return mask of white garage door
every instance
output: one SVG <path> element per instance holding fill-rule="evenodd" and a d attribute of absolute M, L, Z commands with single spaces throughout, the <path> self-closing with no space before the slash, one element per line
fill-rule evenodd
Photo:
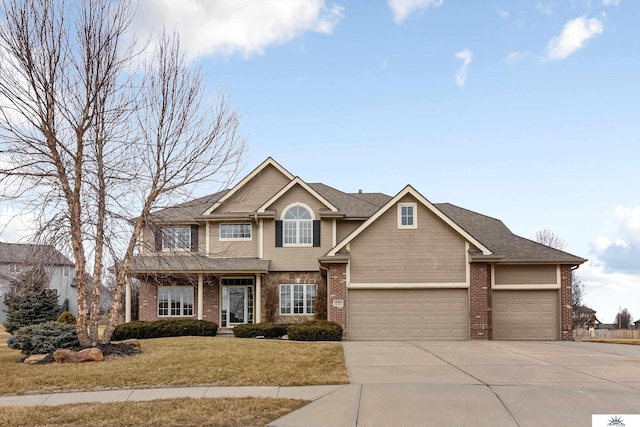
<path fill-rule="evenodd" d="M 389 340 L 421 339 L 434 340 L 467 340 L 467 329 L 468 317 L 466 289 L 413 289 L 385 290 L 349 290 L 348 299 L 348 340 L 374 340 L 378 339 Z"/>
<path fill-rule="evenodd" d="M 506 291 L 494 291 L 492 295 L 493 321 L 493 340 L 556 340 L 560 339 L 559 314 L 559 292 L 555 290 L 528 290 L 524 291 L 512 290 Z"/>

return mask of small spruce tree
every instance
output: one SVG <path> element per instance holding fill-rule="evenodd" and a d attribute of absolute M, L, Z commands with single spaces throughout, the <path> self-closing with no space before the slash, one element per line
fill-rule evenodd
<path fill-rule="evenodd" d="M 16 283 L 7 295 L 6 302 L 6 320 L 4 324 L 6 331 L 12 333 L 22 327 L 56 320 L 61 311 L 61 307 L 57 303 L 57 296 L 54 290 L 48 289 L 49 281 L 49 277 L 43 265 L 35 265 L 30 269 L 17 278 Z"/>

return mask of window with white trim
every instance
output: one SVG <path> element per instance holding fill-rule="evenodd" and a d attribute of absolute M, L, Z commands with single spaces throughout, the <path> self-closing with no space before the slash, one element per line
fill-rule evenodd
<path fill-rule="evenodd" d="M 242 240 L 252 240 L 252 225 L 249 223 L 234 223 L 232 224 L 220 224 L 219 229 L 219 241 Z"/>
<path fill-rule="evenodd" d="M 296 314 L 307 315 L 314 314 L 314 310 L 316 298 L 316 284 L 280 284 L 280 314 L 283 315 L 298 315 Z"/>
<path fill-rule="evenodd" d="M 22 265 L 14 263 L 10 264 L 9 265 L 9 272 L 21 272 L 22 270 Z"/>
<path fill-rule="evenodd" d="M 398 203 L 398 229 L 413 229 L 417 228 L 417 203 Z"/>
<path fill-rule="evenodd" d="M 69 265 L 63 265 L 63 271 L 62 273 L 63 277 L 69 277 L 71 269 Z"/>
<path fill-rule="evenodd" d="M 304 206 L 296 205 L 287 210 L 283 218 L 283 246 L 312 246 L 313 240 L 313 218 L 310 212 Z"/>
<path fill-rule="evenodd" d="M 158 317 L 185 316 L 193 316 L 194 312 L 194 291 L 193 287 L 183 286 L 160 286 L 158 289 Z"/>
<path fill-rule="evenodd" d="M 191 227 L 166 227 L 162 229 L 162 250 L 190 250 L 191 246 Z"/>

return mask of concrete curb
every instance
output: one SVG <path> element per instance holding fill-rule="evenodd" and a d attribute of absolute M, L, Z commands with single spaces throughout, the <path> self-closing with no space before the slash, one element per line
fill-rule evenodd
<path fill-rule="evenodd" d="M 113 390 L 77 392 L 65 392 L 41 394 L 10 396 L 0 396 L 0 406 L 54 406 L 73 403 L 106 402 L 145 401 L 163 399 L 183 398 L 187 397 L 194 398 L 255 397 L 265 397 L 298 399 L 314 401 L 343 388 L 349 385 L 322 385 L 318 386 L 283 387 L 275 386 L 221 387 L 187 387 Z"/>

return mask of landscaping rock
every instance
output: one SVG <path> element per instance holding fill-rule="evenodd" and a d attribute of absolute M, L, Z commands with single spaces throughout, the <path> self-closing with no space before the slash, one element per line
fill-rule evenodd
<path fill-rule="evenodd" d="M 100 361 L 104 359 L 103 353 L 100 349 L 96 348 L 88 348 L 76 352 L 71 350 L 65 349 L 56 350 L 53 355 L 53 356 L 57 363 L 78 363 L 90 361 Z"/>
<path fill-rule="evenodd" d="M 136 339 L 134 338 L 130 338 L 132 339 L 129 339 L 121 341 L 121 344 L 124 344 L 139 348 L 141 347 L 141 346 L 140 342 Z"/>
<path fill-rule="evenodd" d="M 23 363 L 28 364 L 38 364 L 48 356 L 47 354 L 35 354 L 37 355 L 32 355 L 26 358 L 23 362 Z"/>
<path fill-rule="evenodd" d="M 288 335 L 285 335 L 281 337 L 281 340 L 289 340 L 289 339 Z"/>

